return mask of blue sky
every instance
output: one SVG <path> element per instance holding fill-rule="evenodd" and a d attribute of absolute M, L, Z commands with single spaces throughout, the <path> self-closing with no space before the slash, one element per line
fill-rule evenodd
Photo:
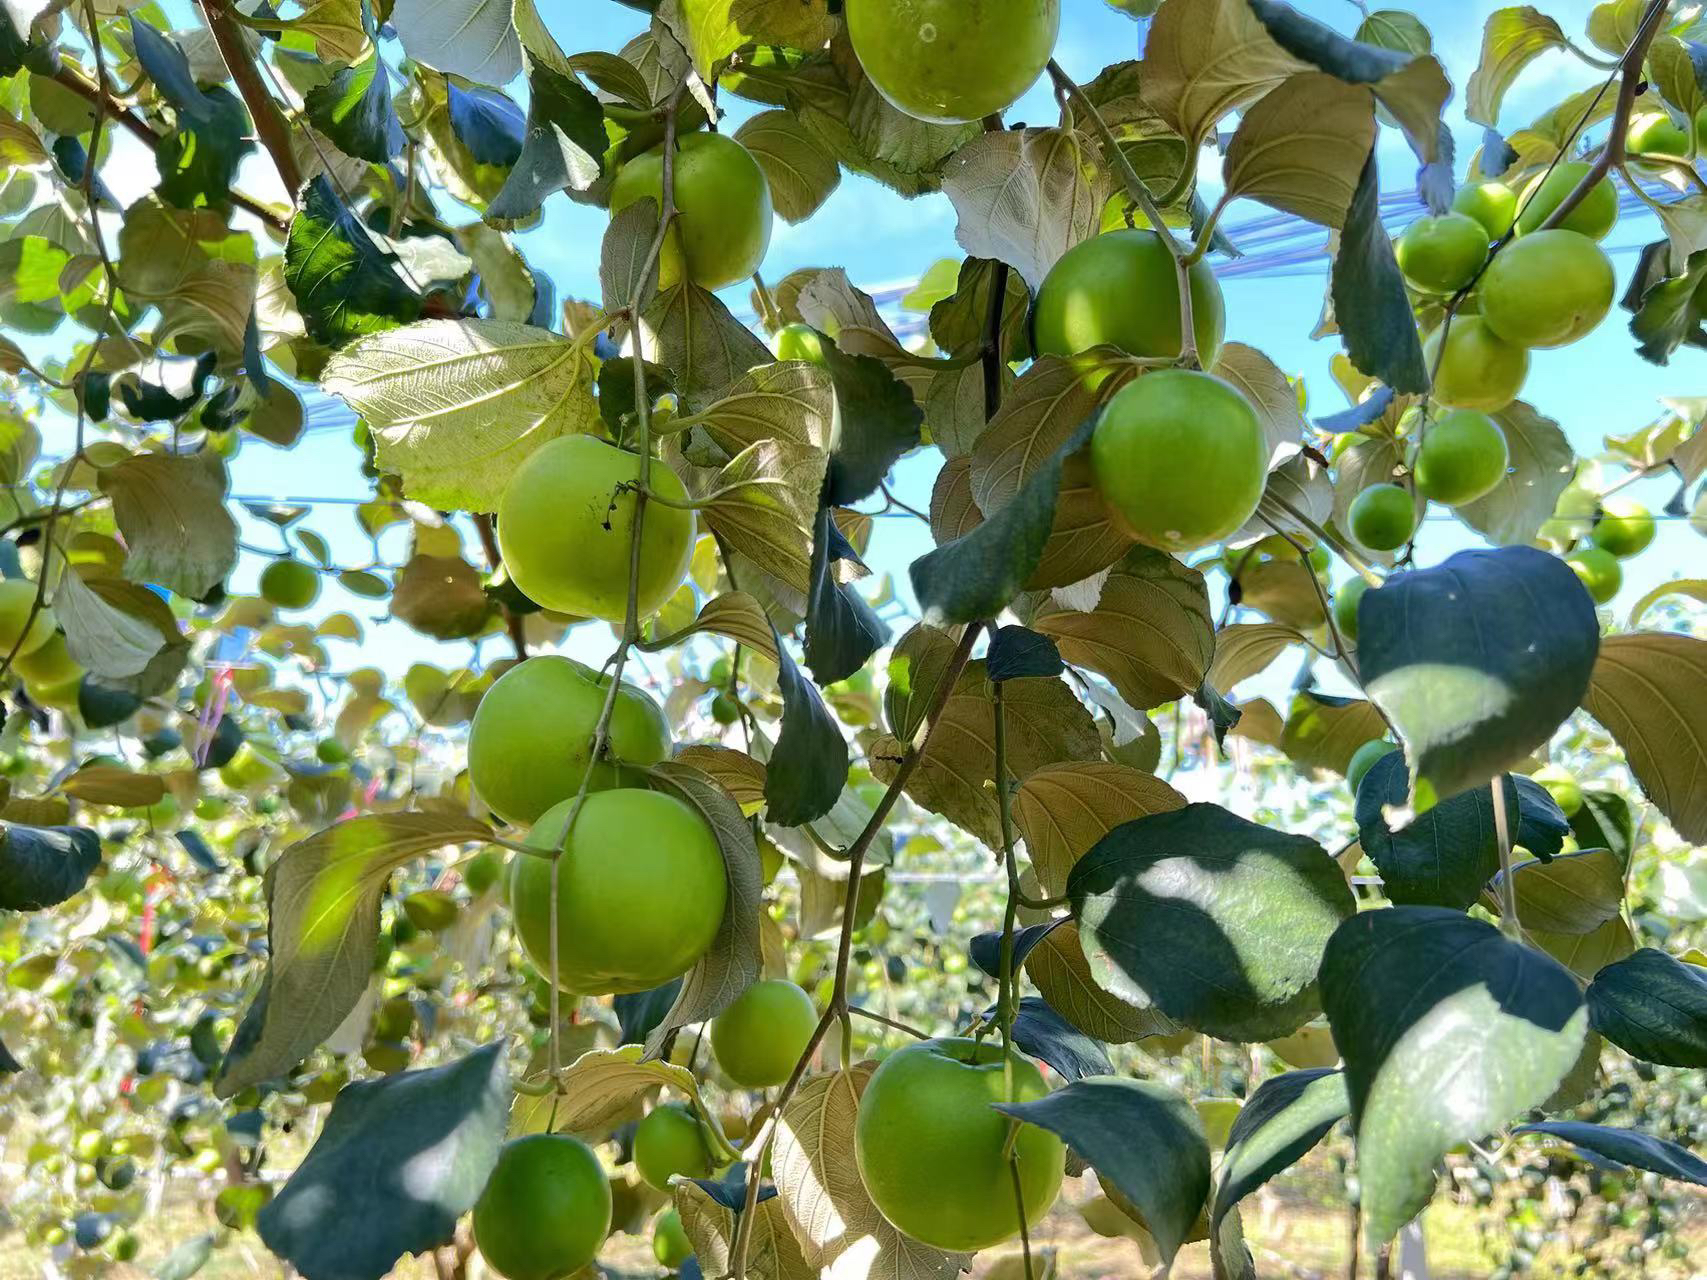
<path fill-rule="evenodd" d="M 856 283 L 870 288 L 915 277 L 940 257 L 958 257 L 952 208 L 940 194 L 908 201 L 865 179 L 848 174 L 820 212 L 800 227 L 777 223 L 763 271 L 772 281 L 799 267 L 843 265 Z M 1580 453 L 1595 453 L 1603 436 L 1635 430 L 1656 416 L 1658 397 L 1699 392 L 1701 353 L 1685 349 L 1667 370 L 1647 365 L 1634 355 L 1622 312 L 1616 310 L 1593 336 L 1566 350 L 1536 352 L 1524 396 L 1562 424 Z M 1286 371 L 1303 376 L 1317 417 L 1344 407 L 1326 371 L 1336 340 L 1311 341 L 1326 279 L 1326 258 L 1318 272 L 1279 279 L 1234 278 L 1225 283 L 1228 337 L 1260 347 Z M 354 448 L 340 432 L 313 434 L 290 453 L 250 440 L 232 467 L 236 492 L 281 497 L 367 495 Z M 517 239 L 532 264 L 555 280 L 559 296 L 596 297 L 598 251 L 606 216 L 558 195 L 548 201 L 543 225 Z M 1097 0 L 1065 0 L 1057 57 L 1070 74 L 1087 81 L 1106 63 L 1140 54 L 1141 26 Z M 1407 5 L 1435 30 L 1436 49 L 1457 89 L 1447 112 L 1466 160 L 1478 143 L 1480 129 L 1463 121 L 1461 91 L 1477 61 L 1484 18 L 1500 5 L 1430 0 Z M 1501 124 L 1508 131 L 1603 75 L 1566 53 L 1550 53 L 1532 65 L 1505 103 Z M 542 6 L 564 50 L 616 49 L 644 27 L 644 15 L 608 0 L 580 0 L 570 22 L 563 6 Z M 1629 566 L 1623 606 L 1647 587 L 1703 560 L 1704 543 L 1685 526 L 1674 522 L 1642 559 Z M 399 672 L 416 659 L 451 665 L 466 659 L 466 646 L 438 646 L 392 623 L 369 627 L 370 644 L 360 658 Z M 869 561 L 905 594 L 905 565 L 930 544 L 914 521 L 882 520 Z M 367 551 L 347 506 L 317 508 L 306 524 L 330 538 L 337 553 L 355 561 Z M 1416 162 L 1396 130 L 1382 130 L 1383 188 L 1401 190 L 1411 184 Z M 939 458 L 932 450 L 899 466 L 898 490 L 914 505 L 926 505 Z M 1424 564 L 1481 540 L 1451 521 L 1431 521 L 1420 547 Z M 1350 0 L 1305 0 L 1296 7 L 1349 33 L 1360 19 Z M 1635 247 L 1660 235 L 1651 217 L 1629 217 L 1610 235 L 1608 248 Z M 1008 119 L 1049 123 L 1055 114 L 1052 96 L 1041 85 L 1016 104 Z M 1587 0 L 1543 5 L 1574 36 L 1580 36 L 1592 3 Z M 587 626 L 573 634 L 572 649 L 597 659 L 611 641 L 601 626 Z M 259 156 L 245 168 L 244 184 L 261 195 L 283 195 Z M 365 621 L 374 607 L 333 588 L 322 597 L 325 608 L 348 608 Z M 1656 510 L 1671 494 L 1670 480 L 1640 485 L 1634 493 Z M 250 588 L 262 562 L 250 556 L 233 581 L 237 589 Z M 757 108 L 724 94 L 731 127 Z M 1261 206 L 1234 206 L 1225 225 L 1263 213 Z M 1615 251 L 1621 290 L 1635 255 Z M 744 311 L 746 289 L 729 291 L 730 304 Z M 250 539 L 271 546 L 274 540 L 250 529 Z M 340 668 L 356 658 L 347 650 L 337 655 Z M 493 657 L 505 645 L 501 639 L 487 645 Z M 136 178 L 152 181 L 151 165 Z"/>

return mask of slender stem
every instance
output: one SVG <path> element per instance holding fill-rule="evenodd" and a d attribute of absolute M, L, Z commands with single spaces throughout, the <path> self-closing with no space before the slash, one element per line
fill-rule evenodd
<path fill-rule="evenodd" d="M 293 199 L 304 182 L 290 139 L 291 127 L 277 103 L 263 84 L 251 58 L 241 29 L 232 19 L 226 8 L 225 0 L 198 0 L 198 4 L 223 59 L 248 109 L 259 139 L 269 153 L 281 179 Z"/>
<path fill-rule="evenodd" d="M 1364 558 L 1283 497 L 1272 492 L 1264 496 L 1272 499 L 1276 505 L 1337 554 L 1373 587 L 1382 586 L 1382 579 Z"/>
<path fill-rule="evenodd" d="M 860 1006 L 849 1004 L 847 1012 L 852 1015 L 858 1016 L 889 1027 L 921 1040 L 932 1039 L 932 1034 L 901 1021 Z"/>
<path fill-rule="evenodd" d="M 1504 775 L 1496 775 L 1490 783 L 1500 866 L 1501 928 L 1508 938 L 1522 942 L 1523 934 L 1519 918 L 1515 883 L 1512 865 L 1512 838 L 1504 785 Z"/>
<path fill-rule="evenodd" d="M 1180 311 L 1181 343 L 1178 365 L 1188 368 L 1200 368 L 1200 357 L 1196 345 L 1187 250 L 1176 238 L 1167 226 L 1156 201 L 1130 164 L 1112 132 L 1095 106 L 1055 60 L 1051 59 L 1047 70 L 1055 83 L 1091 121 L 1099 137 L 1105 161 L 1121 180 L 1129 195 L 1144 213 L 1153 230 L 1168 248 L 1175 262 Z"/>
<path fill-rule="evenodd" d="M 760 313 L 766 330 L 773 335 L 783 327 L 781 313 L 768 286 L 759 272 L 754 272 L 752 278 L 755 294 L 758 300 Z"/>
<path fill-rule="evenodd" d="M 1000 404 L 1005 356 L 1002 328 L 1009 269 L 1006 263 L 998 261 L 993 269 L 986 319 L 985 337 L 980 350 L 983 376 L 983 390 L 986 422 L 993 418 Z"/>
<path fill-rule="evenodd" d="M 1017 914 L 1021 895 L 1016 850 L 1016 842 L 1007 774 L 1004 681 L 993 683 L 994 721 L 994 783 L 997 793 L 1003 859 L 1007 878 L 1007 895 L 1000 946 L 999 987 L 997 1011 L 1003 1054 L 1005 1098 L 1011 1105 L 1015 1100 L 1012 1041 L 1016 1008 L 1014 963 Z M 1025 1280 L 1032 1280 L 1033 1270 L 1024 1197 L 1015 1142 L 1019 1125 L 1015 1121 L 1011 1126 L 1006 1150 L 1014 1191 L 1016 1212 L 1020 1225 Z"/>
<path fill-rule="evenodd" d="M 490 571 L 497 572 L 503 565 L 503 559 L 495 534 L 492 517 L 489 513 L 476 513 L 472 518 L 482 543 Z M 528 657 L 522 618 L 506 606 L 503 610 L 508 631 L 518 660 Z"/>

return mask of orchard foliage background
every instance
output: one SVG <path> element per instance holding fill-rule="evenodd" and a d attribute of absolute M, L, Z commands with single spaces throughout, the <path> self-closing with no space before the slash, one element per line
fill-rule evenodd
<path fill-rule="evenodd" d="M 1551 1240 L 1607 1272 L 1688 1258 L 1678 1187 L 1705 1183 L 1697 1070 L 1707 1065 L 1707 957 L 1689 947 L 1703 903 L 1682 851 L 1707 839 L 1707 658 L 1699 555 L 1627 611 L 1595 610 L 1654 527 L 1619 491 L 1662 477 L 1676 492 L 1662 514 L 1703 527 L 1707 400 L 1685 394 L 1587 460 L 1521 392 L 1528 351 L 1627 321 L 1631 357 L 1688 370 L 1705 344 L 1707 25 L 1696 4 L 1599 3 L 1580 33 L 1527 6 L 1489 17 L 1479 67 L 1456 95 L 1418 18 L 1389 9 L 1337 31 L 1272 0 L 1131 0 L 1133 52 L 1080 85 L 1049 63 L 1059 121 L 932 123 L 891 106 L 826 0 L 661 0 L 622 49 L 572 51 L 575 14 L 529 0 L 317 0 L 258 6 L 7 0 L 0 15 L 0 337 L 5 780 L 0 875 L 5 1228 L 58 1266 L 87 1271 L 138 1258 L 179 1280 L 225 1254 L 271 1253 L 312 1280 L 374 1280 L 417 1252 L 449 1276 L 473 1265 L 468 1220 L 507 1138 L 550 1128 L 596 1145 L 613 1179 L 613 1229 L 640 1233 L 668 1200 L 696 1259 L 659 1244 L 659 1261 L 716 1276 L 948 1276 L 971 1263 L 890 1226 L 854 1165 L 855 1115 L 876 1059 L 924 1034 L 972 1032 L 1046 1063 L 1054 1091 L 1012 1113 L 1063 1138 L 1086 1221 L 1130 1242 L 1121 1268 L 1167 1267 L 1181 1248 L 1219 1276 L 1266 1274 L 1285 1253 L 1243 1239 L 1240 1205 L 1325 1141 L 1350 1174 L 1329 1193 L 1377 1255 L 1438 1193 L 1498 1206 L 1500 1265 L 1521 1272 Z M 470 787 L 461 745 L 488 689 L 585 619 L 542 610 L 504 565 L 526 513 L 496 520 L 530 461 L 578 436 L 630 451 L 598 527 L 621 543 L 600 609 L 617 636 L 606 672 L 667 669 L 663 751 L 632 758 L 614 683 L 565 745 L 565 834 L 531 844 Z M 714 937 L 679 981 L 610 998 L 562 991 L 515 936 L 506 859 L 561 865 L 581 810 L 617 777 L 686 804 L 714 839 L 728 894 Z M 777 218 L 810 219 L 847 171 L 954 208 L 964 262 L 932 271 L 908 299 L 928 333 L 909 345 L 833 263 L 714 294 L 691 243 L 770 234 L 668 175 L 733 98 Z M 1261 436 L 1260 499 L 1227 529 L 1184 546 L 1140 535 L 1086 446 L 1111 401 L 1201 367 L 1237 392 Z M 1237 255 L 1224 212 L 1252 200 L 1317 226 L 1333 266 L 1319 325 L 1346 409 L 1204 321 L 1187 269 Z M 355 511 L 374 557 L 341 565 L 298 508 L 257 507 L 283 551 L 240 545 L 225 461 L 247 436 L 290 449 L 314 386 L 355 411 L 373 498 Z M 1147 240 L 1160 274 L 1129 298 L 1164 350 L 1121 339 L 1056 346 L 1032 312 L 1062 258 L 1107 231 Z M 760 978 L 804 985 L 820 1014 L 787 1079 L 744 1091 L 712 1060 L 703 1028 Z M 1428 437 L 1456 408 L 1486 412 L 1507 459 L 1476 493 L 1433 505 L 1487 544 L 1433 564 L 1415 554 Z M 597 253 L 601 297 L 563 298 L 513 241 L 558 196 L 615 211 Z M 306 614 L 330 577 L 447 649 L 446 666 L 337 671 L 325 643 L 363 637 L 350 613 Z M 629 1164 L 635 1119 L 664 1100 L 687 1105 L 707 1146 L 706 1176 L 651 1190 Z M 864 559 L 876 519 L 922 519 L 937 546 L 909 567 L 920 620 L 873 584 Z M 1517 128 L 1501 101 L 1535 57 L 1563 50 L 1605 77 Z M 1624 198 L 1656 229 L 1612 318 L 1592 239 Z M 1408 141 L 1428 225 L 1393 242 L 1381 221 L 1378 137 Z M 640 607 L 646 531 L 693 510 L 699 535 L 654 613 Z M 1129 472 L 1213 502 L 1221 474 L 1139 451 Z M 153 191 L 121 208 L 107 181 L 121 137 L 153 154 Z M 161 1204 L 195 1178 L 213 1217 L 169 1241 Z M 938 471 L 928 513 L 899 502 L 884 477 L 927 458 Z M 240 169 L 264 160 L 295 198 L 277 206 L 242 190 Z M 1024 1234 L 995 1266 L 1039 1278 L 1058 1263 Z M 241 553 L 271 558 L 259 598 L 226 594 Z M 556 759 L 521 712 L 511 769 Z M 652 192 L 614 189 L 625 164 L 663 155 Z M 1539 245 L 1567 245 L 1583 272 L 1520 267 Z M 1443 122 L 1458 111 L 1486 132 L 1466 158 Z M 964 3 L 998 30 L 1022 6 Z M 586 590 L 591 556 L 547 563 Z M 640 934 L 647 904 L 599 904 Z M 956 922 L 936 885 L 969 882 Z M 782 360 L 730 308 L 751 305 Z"/>

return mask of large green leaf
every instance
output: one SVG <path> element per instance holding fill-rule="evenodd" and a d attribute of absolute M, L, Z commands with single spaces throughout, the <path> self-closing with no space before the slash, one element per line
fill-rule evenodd
<path fill-rule="evenodd" d="M 1544 743 L 1584 697 L 1599 646 L 1599 626 L 1592 601 L 1563 560 L 1529 546 L 1457 553 L 1437 567 L 1394 576 L 1380 590 L 1368 592 L 1360 602 L 1358 659 L 1365 688 L 1401 734 L 1412 769 L 1412 800 L 1417 811 L 1482 784 Z"/>
<path fill-rule="evenodd" d="M 1377 155 L 1372 148 L 1359 180 L 1334 255 L 1330 284 L 1333 317 L 1353 365 L 1399 392 L 1422 393 L 1429 388 L 1429 377 L 1407 293 L 1395 259 L 1391 241 L 1380 218 Z"/>
<path fill-rule="evenodd" d="M 216 1086 L 219 1095 L 228 1098 L 245 1087 L 287 1073 L 341 1024 L 366 988 L 372 971 L 381 897 L 391 874 L 405 863 L 446 846 L 483 841 L 492 834 L 484 824 L 449 812 L 369 814 L 333 825 L 284 850 L 267 874 L 270 958 L 266 981 L 238 1028 Z"/>
<path fill-rule="evenodd" d="M 1602 643 L 1583 705 L 1616 738 L 1645 793 L 1687 841 L 1707 842 L 1707 639 L 1673 633 L 1637 632 L 1608 638 Z"/>
<path fill-rule="evenodd" d="M 1435 1165 L 1453 1146 L 1483 1136 L 1547 1099 L 1577 1060 L 1586 1031 L 1586 1016 L 1576 982 L 1566 970 L 1540 952 L 1505 939 L 1495 927 L 1447 908 L 1399 907 L 1364 912 L 1344 923 L 1329 942 L 1321 971 L 1322 1000 L 1344 1063 L 1355 1129 L 1365 1229 L 1372 1248 L 1386 1243 L 1435 1193 Z"/>
<path fill-rule="evenodd" d="M 1287 1168 L 1313 1148 L 1339 1120 L 1349 1115 L 1350 1105 L 1344 1074 L 1336 1070 L 1314 1069 L 1288 1072 L 1264 1081 L 1241 1110 L 1229 1130 L 1211 1212 L 1211 1232 L 1241 1199 Z"/>
<path fill-rule="evenodd" d="M 1518 1126 L 1513 1134 L 1540 1134 L 1560 1139 L 1601 1159 L 1652 1172 L 1671 1179 L 1707 1186 L 1707 1162 L 1682 1146 L 1647 1134 L 1611 1126 L 1571 1121 L 1546 1121 Z"/>
<path fill-rule="evenodd" d="M 396 256 L 380 247 L 354 212 L 342 202 L 325 174 L 318 174 L 305 186 L 297 213 L 293 216 L 285 250 L 284 280 L 293 295 L 310 338 L 335 347 L 354 338 L 415 320 L 420 311 L 420 298 L 399 273 Z"/>
<path fill-rule="evenodd" d="M 1107 1076 L 1081 1078 L 1035 1101 L 996 1105 L 996 1109 L 1060 1135 L 1076 1154 L 1110 1182 L 1138 1209 L 1166 1264 L 1170 1262 L 1198 1219 L 1210 1189 L 1210 1154 L 1202 1123 L 1192 1105 L 1172 1090 L 1153 1082 Z"/>
<path fill-rule="evenodd" d="M 1637 1057 L 1651 1062 L 1680 1067 L 1707 1067 L 1707 970 L 1677 960 L 1659 949 L 1645 947 L 1599 970 L 1586 990 L 1591 1026 L 1609 1041 Z"/>
<path fill-rule="evenodd" d="M 1355 903 L 1338 864 L 1313 840 L 1251 823 L 1214 804 L 1197 803 L 1116 826 L 1074 865 L 1066 884 L 1087 958 L 1099 983 L 1131 1004 L 1152 1004 L 1173 1019 L 1217 1037 L 1237 1041 L 1267 1040 L 1295 1031 L 1317 1011 L 1316 978 L 1324 947 L 1340 921 L 1353 912 Z"/>
<path fill-rule="evenodd" d="M 473 1207 L 498 1159 L 512 1096 L 503 1043 L 496 1042 L 446 1066 L 351 1084 L 339 1094 L 317 1140 L 295 1172 L 258 1216 L 256 1226 L 265 1245 L 309 1280 L 381 1280 L 404 1254 L 425 1251 L 452 1240 L 457 1220 Z"/>
<path fill-rule="evenodd" d="M 315 127 L 346 154 L 383 165 L 403 151 L 405 136 L 393 104 L 386 62 L 376 52 L 360 63 L 341 69 L 328 81 L 305 94 L 305 108 Z"/>
<path fill-rule="evenodd" d="M 55 906 L 79 892 L 101 859 L 101 839 L 94 829 L 82 827 L 37 827 L 5 822 L 0 825 L 0 909 L 11 911 L 35 911 Z"/>
<path fill-rule="evenodd" d="M 134 581 L 157 584 L 194 599 L 201 599 L 227 578 L 237 561 L 237 526 L 224 503 L 228 480 L 223 460 L 212 449 L 193 454 L 139 453 L 99 472 L 100 489 L 112 498 L 114 517 L 128 551 L 124 573 Z"/>

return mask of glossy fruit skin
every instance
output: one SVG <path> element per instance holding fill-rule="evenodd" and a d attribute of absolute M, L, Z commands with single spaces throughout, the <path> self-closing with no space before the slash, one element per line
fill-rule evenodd
<path fill-rule="evenodd" d="M 1515 223 L 1518 205 L 1517 194 L 1509 186 L 1499 182 L 1485 182 L 1476 184 L 1468 184 L 1458 190 L 1451 205 L 1453 210 L 1476 219 L 1483 226 L 1488 241 L 1498 240 L 1511 230 Z"/>
<path fill-rule="evenodd" d="M 261 573 L 259 583 L 261 596 L 276 607 L 287 609 L 303 609 L 314 603 L 320 592 L 319 574 L 311 567 L 300 561 L 282 558 L 273 560 Z"/>
<path fill-rule="evenodd" d="M 787 980 L 773 979 L 753 983 L 711 1023 L 710 1040 L 719 1067 L 737 1084 L 747 1088 L 767 1088 L 787 1081 L 817 1026 L 819 1013 L 807 991 Z"/>
<path fill-rule="evenodd" d="M 542 607 L 569 614 L 621 622 L 626 615 L 635 494 L 618 486 L 637 482 L 640 458 L 587 434 L 560 437 L 535 451 L 516 469 L 499 502 L 497 536 L 504 561 L 516 586 Z M 640 618 L 650 617 L 669 599 L 687 576 L 697 530 L 692 511 L 650 502 L 644 516 L 636 607 Z M 655 459 L 648 469 L 648 488 L 668 502 L 685 503 L 688 495 L 673 469 Z"/>
<path fill-rule="evenodd" d="M 1358 748 L 1349 762 L 1346 774 L 1348 790 L 1355 796 L 1364 778 L 1375 763 L 1388 754 L 1398 749 L 1396 745 L 1383 739 L 1372 739 Z"/>
<path fill-rule="evenodd" d="M 652 1239 L 654 1257 L 660 1265 L 671 1271 L 680 1269 L 693 1254 L 693 1246 L 682 1226 L 678 1212 L 672 1208 L 664 1211 L 654 1221 Z"/>
<path fill-rule="evenodd" d="M 646 1183 L 658 1190 L 667 1191 L 673 1175 L 695 1178 L 710 1176 L 713 1165 L 698 1120 L 687 1106 L 676 1103 L 666 1103 L 654 1107 L 637 1125 L 634 1133 L 632 1151 L 636 1168 Z"/>
<path fill-rule="evenodd" d="M 36 582 L 23 579 L 0 580 L 0 659 L 16 650 L 18 656 L 32 654 L 46 646 L 53 639 L 57 623 L 52 610 L 44 604 L 40 610 L 34 609 L 39 587 Z"/>
<path fill-rule="evenodd" d="M 1620 498 L 1611 498 L 1601 504 L 1600 513 L 1588 536 L 1594 545 L 1621 559 L 1639 554 L 1651 544 L 1656 534 L 1656 524 L 1649 510 L 1640 503 Z"/>
<path fill-rule="evenodd" d="M 1348 520 L 1350 534 L 1362 546 L 1378 551 L 1396 550 L 1410 538 L 1416 527 L 1416 511 L 1414 498 L 1410 492 L 1398 485 L 1383 483 L 1369 486 L 1360 492 L 1351 504 Z"/>
<path fill-rule="evenodd" d="M 800 323 L 790 323 L 779 330 L 774 339 L 774 349 L 778 361 L 804 361 L 822 365 L 825 359 L 822 335 L 810 326 Z"/>
<path fill-rule="evenodd" d="M 1358 641 L 1358 606 L 1363 596 L 1369 588 L 1368 580 L 1356 575 L 1340 587 L 1335 594 L 1332 604 L 1335 624 L 1342 638 L 1353 645 Z"/>
<path fill-rule="evenodd" d="M 1505 341 L 1487 327 L 1480 315 L 1456 316 L 1448 328 L 1437 329 L 1424 346 L 1425 364 L 1433 371 L 1441 345 L 1441 332 L 1446 331 L 1445 352 L 1434 375 L 1433 396 L 1438 402 L 1449 407 L 1498 411 L 1510 403 L 1522 388 L 1529 369 L 1529 350 Z"/>
<path fill-rule="evenodd" d="M 612 1201 L 608 1179 L 594 1151 L 576 1139 L 561 1134 L 534 1134 L 507 1142 L 473 1211 L 474 1238 L 488 1266 L 509 1280 L 557 1280 L 586 1266 L 596 1255 L 610 1228 Z"/>
<path fill-rule="evenodd" d="M 25 651 L 21 650 L 13 661 L 13 668 L 27 683 L 43 687 L 57 686 L 81 679 L 84 669 L 69 655 L 63 634 L 50 630 L 47 639 Z M 16 638 L 15 627 L 10 641 L 0 635 L 0 658 L 9 651 Z M 31 641 L 36 640 L 42 620 L 39 615 L 37 621 L 31 625 Z M 0 617 L 0 629 L 6 626 L 4 619 Z M 51 628 L 52 616 L 49 611 L 47 619 Z"/>
<path fill-rule="evenodd" d="M 1530 778 L 1547 790 L 1566 818 L 1571 818 L 1582 808 L 1583 794 L 1577 779 L 1559 765 L 1547 765 L 1535 771 Z"/>
<path fill-rule="evenodd" d="M 1072 356 L 1100 344 L 1109 344 L 1132 356 L 1174 358 L 1181 352 L 1177 272 L 1169 249 L 1152 230 L 1121 229 L 1097 235 L 1073 247 L 1052 266 L 1039 291 L 1034 312 L 1034 333 L 1038 354 Z M 1212 368 L 1223 343 L 1225 319 L 1221 288 L 1207 262 L 1201 260 L 1189 269 L 1195 337 L 1201 366 Z"/>
<path fill-rule="evenodd" d="M 1506 341 L 1522 347 L 1556 348 L 1578 340 L 1594 329 L 1611 309 L 1616 280 L 1610 259 L 1591 239 L 1571 230 L 1537 231 L 1509 244 L 1490 264 L 1480 282 L 1481 317 L 1488 328 Z"/>
<path fill-rule="evenodd" d="M 1105 407 L 1091 438 L 1091 460 L 1095 481 L 1114 523 L 1130 536 L 1169 552 L 1188 551 L 1229 537 L 1252 517 L 1266 484 L 1269 446 L 1253 407 L 1233 386 L 1206 373 L 1164 368 L 1144 375 L 1120 390 Z"/>
<path fill-rule="evenodd" d="M 685 972 L 709 947 L 721 923 L 727 899 L 727 881 L 722 857 L 710 826 L 686 803 L 663 793 L 623 787 L 588 795 L 560 860 L 558 875 L 558 983 L 563 989 L 588 995 L 632 993 L 653 988 Z M 550 859 L 519 855 L 512 860 L 509 894 L 518 934 L 527 953 L 542 973 L 550 973 Z M 540 849 L 558 848 L 573 798 L 549 809 L 533 827 L 525 843 Z"/>
<path fill-rule="evenodd" d="M 1616 596 L 1622 584 L 1622 568 L 1617 558 L 1599 546 L 1589 545 L 1577 548 L 1565 557 L 1565 561 L 1577 575 L 1597 605 L 1607 604 Z"/>
<path fill-rule="evenodd" d="M 471 723 L 467 753 L 470 782 L 480 800 L 510 824 L 534 823 L 550 807 L 575 795 L 589 765 L 592 740 L 609 686 L 609 678 L 578 662 L 559 655 L 535 655 L 505 672 L 482 697 Z M 643 690 L 625 681 L 616 698 L 606 759 L 594 766 L 593 789 L 602 790 L 639 780 L 621 765 L 647 767 L 670 756 L 671 732 L 661 707 Z"/>
<path fill-rule="evenodd" d="M 1689 134 L 1663 111 L 1638 116 L 1629 127 L 1626 139 L 1627 152 L 1633 156 L 1645 155 L 1662 155 L 1682 158 L 1689 154 Z"/>
<path fill-rule="evenodd" d="M 677 215 L 658 263 L 659 289 L 671 288 L 685 276 L 701 288 L 717 290 L 753 275 L 762 263 L 772 232 L 773 207 L 767 178 L 750 151 L 725 134 L 694 132 L 679 138 L 673 169 L 674 199 Z M 613 215 L 643 198 L 661 201 L 663 177 L 663 153 L 661 144 L 627 162 L 619 171 L 611 187 L 610 210 Z"/>
<path fill-rule="evenodd" d="M 1568 161 L 1556 165 L 1550 173 L 1538 175 L 1529 182 L 1520 198 L 1520 212 L 1516 225 L 1519 236 L 1524 236 L 1539 230 L 1548 217 L 1588 173 L 1592 165 L 1585 161 Z M 1610 178 L 1602 178 L 1567 216 L 1559 228 L 1575 231 L 1597 241 L 1603 239 L 1617 222 L 1618 215 L 1616 190 Z"/>
<path fill-rule="evenodd" d="M 1419 218 L 1404 230 L 1395 242 L 1395 255 L 1401 270 L 1413 288 L 1426 293 L 1451 294 L 1468 284 L 1487 258 L 1489 243 L 1485 228 L 1478 220 L 1466 214 L 1449 213 L 1444 215 Z"/>
<path fill-rule="evenodd" d="M 1059 0 L 848 0 L 845 10 L 849 39 L 864 71 L 881 95 L 901 112 L 931 123 L 968 123 L 1007 109 L 1035 83 L 1052 53 L 1059 29 Z"/>
<path fill-rule="evenodd" d="M 1477 410 L 1449 410 L 1426 428 L 1412 465 L 1418 492 L 1429 499 L 1456 506 L 1485 496 L 1507 475 L 1510 452 L 1504 432 L 1490 416 Z"/>
<path fill-rule="evenodd" d="M 1010 1121 L 990 1105 L 1008 1101 L 1000 1045 L 988 1041 L 978 1046 L 966 1038 L 946 1038 L 914 1043 L 889 1055 L 872 1075 L 861 1098 L 855 1140 L 856 1161 L 867 1192 L 888 1221 L 908 1236 L 943 1250 L 975 1251 L 1011 1238 L 1020 1228 L 1008 1161 L 1003 1157 Z M 1056 1200 L 1063 1176 L 1064 1146 L 1055 1135 L 1029 1124 L 1020 1127 L 1015 1148 L 1027 1224 L 1035 1224 Z M 1031 1101 L 1049 1093 L 1036 1067 L 1016 1053 L 1011 1056 L 1015 1102 Z"/>

